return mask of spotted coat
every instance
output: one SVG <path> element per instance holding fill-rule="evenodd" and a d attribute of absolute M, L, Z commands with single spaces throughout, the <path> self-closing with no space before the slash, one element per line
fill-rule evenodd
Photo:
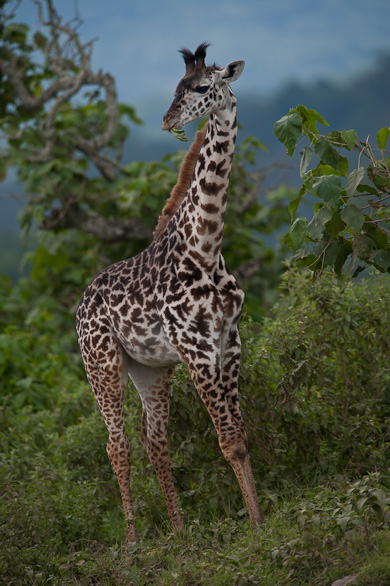
<path fill-rule="evenodd" d="M 93 280 L 81 299 L 77 313 L 77 332 L 87 375 L 109 432 L 107 451 L 120 487 L 127 524 L 128 541 L 138 541 L 130 491 L 130 450 L 124 422 L 124 398 L 128 375 L 140 393 L 143 409 L 141 440 L 157 473 L 166 501 L 171 523 L 175 530 L 183 527 L 170 467 L 167 434 L 171 375 L 175 365 L 180 362 L 186 363 L 198 392 L 214 423 L 223 454 L 233 467 L 243 492 L 252 524 L 262 523 L 263 519 L 258 503 L 247 450 L 247 441 L 238 401 L 238 381 L 240 358 L 240 343 L 238 326 L 244 295 L 227 266 L 221 251 L 229 178 L 237 131 L 236 116 L 236 101 L 229 86 L 241 73 L 243 62 L 235 62 L 222 69 L 204 66 L 204 58 L 207 45 L 202 44 L 194 54 L 183 50 L 187 73 L 178 85 L 174 100 L 163 120 L 163 129 L 178 128 L 192 120 L 209 115 L 207 130 L 197 158 L 194 173 L 181 204 L 164 229 L 157 234 L 148 248 L 135 257 L 117 263 L 101 271 Z"/>

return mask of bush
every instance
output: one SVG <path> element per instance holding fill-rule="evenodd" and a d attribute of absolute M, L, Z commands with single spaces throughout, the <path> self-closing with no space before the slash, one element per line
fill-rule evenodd
<path fill-rule="evenodd" d="M 308 273 L 288 271 L 283 280 L 284 295 L 275 310 L 275 319 L 267 319 L 257 337 L 253 333 L 253 327 L 250 323 L 243 326 L 244 349 L 241 384 L 242 403 L 248 427 L 254 460 L 261 477 L 268 474 L 274 477 L 302 476 L 305 482 L 316 471 L 322 473 L 360 473 L 365 470 L 373 470 L 386 464 L 385 453 L 390 433 L 390 369 L 388 361 L 390 339 L 388 305 L 390 301 L 388 277 L 372 279 L 357 285 L 349 284 L 343 287 L 329 274 L 314 282 Z"/>
<path fill-rule="evenodd" d="M 345 285 L 326 272 L 321 279 L 313 282 L 311 274 L 290 270 L 284 274 L 281 300 L 274 309 L 274 317 L 265 320 L 261 327 L 245 317 L 241 325 L 243 347 L 240 382 L 240 401 L 247 427 L 252 463 L 260 494 L 266 489 L 282 485 L 315 483 L 319 475 L 331 477 L 337 474 L 360 475 L 366 471 L 387 468 L 386 452 L 390 436 L 390 369 L 388 361 L 390 341 L 390 319 L 387 309 L 390 302 L 390 289 L 387 277 L 378 277 L 359 283 Z M 241 510 L 243 501 L 232 471 L 223 459 L 218 447 L 217 438 L 206 411 L 200 402 L 184 366 L 177 369 L 174 377 L 169 437 L 173 454 L 174 472 L 183 502 L 194 507 L 193 514 L 205 517 L 205 505 L 212 516 L 231 516 Z"/>
<path fill-rule="evenodd" d="M 301 527 L 302 535 L 283 538 L 280 546 L 273 545 L 274 564 L 288 557 L 291 571 L 297 571 L 293 559 L 306 556 L 307 536 L 319 546 L 327 530 L 334 543 L 355 525 L 365 532 L 374 515 L 380 525 L 387 518 L 388 496 L 378 480 L 366 472 L 380 470 L 385 477 L 390 426 L 389 315 L 390 289 L 384 277 L 342 287 L 329 273 L 314 282 L 308 274 L 288 270 L 283 278 L 283 294 L 271 317 L 260 326 L 245 317 L 241 326 L 243 345 L 240 387 L 241 403 L 248 431 L 252 464 L 263 508 L 269 517 L 280 508 L 282 500 L 313 486 L 316 495 L 319 484 L 344 486 L 344 494 L 335 497 L 331 504 L 301 503 L 292 513 L 291 522 Z M 8 584 L 38 584 L 45 579 L 60 584 L 68 571 L 79 584 L 93 583 L 92 574 L 107 575 L 107 585 L 123 563 L 119 584 L 130 570 L 112 546 L 124 541 L 124 523 L 118 486 L 105 451 L 107 432 L 79 363 L 69 370 L 66 337 L 62 353 L 59 337 L 46 336 L 48 352 L 41 357 L 49 367 L 52 354 L 58 368 L 46 388 L 51 402 L 15 404 L 9 379 L 16 364 L 27 371 L 44 372 L 44 368 L 35 357 L 33 343 L 25 346 L 24 362 L 15 352 L 12 364 L 3 371 L 5 379 L 0 417 L 0 541 L 0 572 Z M 219 450 L 217 438 L 208 415 L 193 386 L 184 364 L 174 374 L 169 433 L 173 472 L 190 539 L 208 539 L 207 526 L 217 540 L 236 539 L 228 531 L 247 532 L 246 513 L 238 483 Z M 160 532 L 169 531 L 168 517 L 156 475 L 139 440 L 141 405 L 135 390 L 130 388 L 125 411 L 133 455 L 132 488 L 138 529 L 143 540 L 158 538 Z M 48 333 L 38 311 L 36 315 L 43 338 Z M 327 514 L 335 512 L 328 526 Z"/>

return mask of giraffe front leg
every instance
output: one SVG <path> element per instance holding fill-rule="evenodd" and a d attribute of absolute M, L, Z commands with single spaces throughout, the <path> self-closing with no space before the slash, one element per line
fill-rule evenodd
<path fill-rule="evenodd" d="M 238 442 L 232 438 L 220 439 L 221 448 L 227 461 L 229 462 L 233 469 L 239 482 L 247 507 L 250 520 L 252 526 L 258 525 L 264 523 L 264 517 L 260 508 L 247 446 L 248 445 L 244 421 L 240 409 L 238 393 L 238 386 L 241 352 L 241 343 L 238 329 L 236 328 L 231 331 L 224 353 L 222 363 L 222 380 L 224 388 L 224 394 L 227 405 L 235 423 L 240 430 L 244 440 L 244 446 L 239 439 Z"/>
<path fill-rule="evenodd" d="M 240 356 L 239 346 L 232 343 L 225 353 L 221 371 L 220 362 L 218 356 L 210 356 L 201 363 L 189 363 L 190 373 L 198 392 L 204 403 L 210 415 L 216 429 L 221 450 L 225 458 L 232 467 L 238 480 L 247 507 L 251 525 L 255 526 L 263 523 L 264 519 L 259 504 L 247 447 L 248 442 L 238 401 L 238 392 L 237 388 Z"/>

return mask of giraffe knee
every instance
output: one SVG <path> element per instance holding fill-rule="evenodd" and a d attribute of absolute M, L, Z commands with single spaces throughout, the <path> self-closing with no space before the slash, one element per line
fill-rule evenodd
<path fill-rule="evenodd" d="M 128 438 L 124 437 L 119 441 L 113 441 L 110 439 L 107 444 L 106 449 L 114 474 L 118 477 L 124 474 L 126 475 L 130 475 L 130 448 Z"/>
<path fill-rule="evenodd" d="M 248 451 L 246 446 L 242 444 L 237 446 L 233 449 L 234 458 L 241 460 L 245 459 L 248 454 Z"/>
<path fill-rule="evenodd" d="M 231 465 L 233 462 L 244 461 L 248 455 L 248 451 L 247 447 L 246 442 L 241 441 L 238 443 L 232 443 L 228 445 L 222 446 L 221 447 L 224 457 Z"/>

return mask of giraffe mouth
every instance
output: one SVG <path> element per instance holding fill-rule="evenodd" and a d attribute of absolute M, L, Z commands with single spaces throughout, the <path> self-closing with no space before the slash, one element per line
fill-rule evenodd
<path fill-rule="evenodd" d="M 182 128 L 182 124 L 181 124 L 178 122 L 170 121 L 168 122 L 163 119 L 162 128 L 163 130 L 167 130 L 170 131 L 173 129 L 179 130 Z"/>

